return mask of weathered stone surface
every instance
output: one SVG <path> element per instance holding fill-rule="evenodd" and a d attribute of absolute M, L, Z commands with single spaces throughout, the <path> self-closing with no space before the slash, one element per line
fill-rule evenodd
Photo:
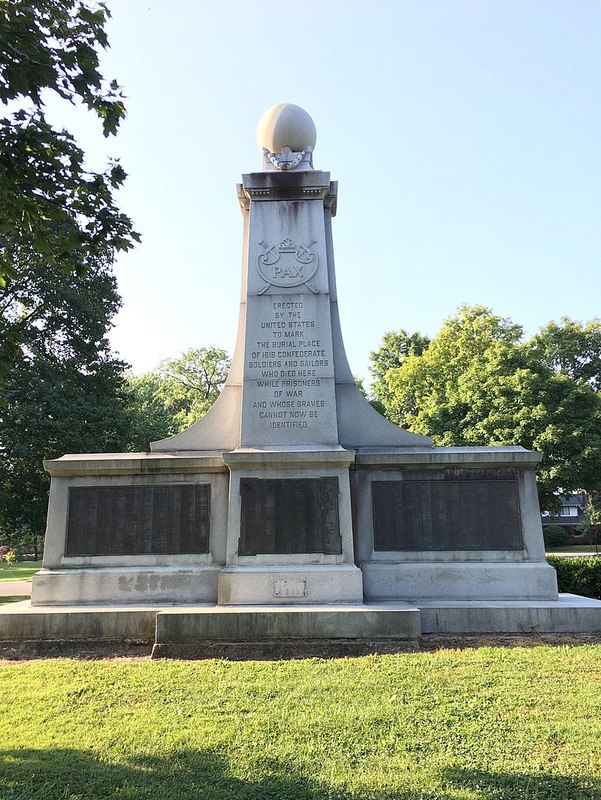
<path fill-rule="evenodd" d="M 458 552 L 451 552 L 457 560 L 434 559 L 430 561 L 423 561 L 420 553 L 415 560 L 382 560 L 362 564 L 365 598 L 371 601 L 404 600 L 414 602 L 421 600 L 477 601 L 492 601 L 527 600 L 556 601 L 558 596 L 556 571 L 545 562 L 528 562 L 523 560 L 512 562 L 495 561 L 492 551 L 478 560 L 468 561 Z M 412 552 L 410 559 L 416 558 Z"/>
<path fill-rule="evenodd" d="M 90 606 L 86 608 L 76 605 L 69 605 L 58 608 L 49 607 L 37 608 L 31 605 L 28 600 L 0 607 L 0 640 L 15 639 L 15 640 L 137 638 L 154 639 L 157 613 L 162 606 L 122 606 L 116 603 L 99 606 Z"/>
<path fill-rule="evenodd" d="M 218 603 L 223 606 L 268 605 L 305 606 L 326 603 L 360 603 L 363 598 L 363 583 L 361 571 L 354 564 L 327 562 L 328 556 L 323 556 L 323 562 L 294 565 L 290 563 L 255 564 L 227 566 L 219 572 L 218 587 Z M 303 589 L 287 595 L 281 592 L 280 587 L 285 584 Z M 287 556 L 280 556 L 277 561 L 283 560 Z M 272 563 L 277 560 L 271 556 Z"/>
<path fill-rule="evenodd" d="M 43 569 L 34 575 L 32 581 L 32 604 L 37 607 L 46 606 L 61 606 L 67 604 L 118 604 L 216 602 L 218 577 L 221 566 L 208 563 L 201 563 L 191 566 L 173 564 L 153 567 L 128 564 L 130 557 L 112 557 L 120 565 L 104 566 L 95 563 L 96 559 L 90 558 L 88 567 L 71 567 L 64 569 Z"/>
<path fill-rule="evenodd" d="M 421 609 L 422 633 L 516 633 L 537 635 L 551 633 L 586 633 L 593 634 L 601 632 L 601 601 L 569 594 L 560 594 L 556 601 L 546 602 L 539 600 L 524 601 L 516 600 L 494 602 L 488 601 L 419 601 L 414 604 Z"/>
<path fill-rule="evenodd" d="M 281 639 L 365 639 L 376 638 L 415 639 L 421 633 L 419 611 L 414 607 L 406 603 L 343 606 L 334 604 L 299 608 L 283 607 L 219 608 L 166 609 L 157 615 L 157 643 L 202 641 L 206 640 L 245 641 Z"/>

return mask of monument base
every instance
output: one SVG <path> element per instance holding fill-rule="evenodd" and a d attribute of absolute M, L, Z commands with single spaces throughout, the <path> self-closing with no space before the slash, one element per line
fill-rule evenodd
<path fill-rule="evenodd" d="M 467 601 L 504 601 L 513 599 L 550 601 L 558 599 L 556 571 L 546 563 L 519 562 L 515 563 L 475 562 L 424 562 L 406 561 L 394 563 L 372 563 L 362 564 L 365 596 L 368 601 L 403 600 L 418 602 L 416 598 L 432 600 Z"/>
<path fill-rule="evenodd" d="M 218 578 L 218 603 L 225 606 L 256 605 L 303 605 L 319 603 L 363 603 L 363 582 L 361 570 L 354 565 L 342 564 L 323 565 L 301 565 L 297 567 L 283 566 L 243 566 L 227 567 L 220 572 Z"/>
<path fill-rule="evenodd" d="M 83 605 L 34 607 L 28 600 L 0 607 L 0 644 L 68 640 L 98 642 L 105 640 L 142 640 L 154 643 L 157 657 L 227 657 L 229 652 L 244 653 L 244 646 L 249 645 L 247 658 L 254 657 L 260 649 L 268 655 L 273 644 L 294 640 L 323 648 L 323 653 L 329 652 L 331 643 L 354 642 L 373 652 L 379 652 L 378 641 L 418 641 L 423 634 L 521 634 L 525 635 L 562 634 L 601 634 L 601 601 L 562 593 L 557 601 L 454 601 L 416 600 L 411 603 L 393 602 L 340 605 L 269 606 L 163 605 Z"/>
<path fill-rule="evenodd" d="M 208 565 L 184 568 L 176 566 L 133 567 L 100 567 L 94 566 L 63 569 L 43 569 L 34 575 L 32 581 L 32 602 L 34 606 L 77 604 L 89 604 L 192 603 L 214 602 L 217 592 L 219 566 Z"/>
<path fill-rule="evenodd" d="M 601 633 L 601 601 L 568 593 L 559 595 L 556 601 L 465 601 L 416 600 L 413 604 L 420 609 L 422 633 L 441 633 L 474 634 L 478 633 L 497 634 L 596 634 Z"/>

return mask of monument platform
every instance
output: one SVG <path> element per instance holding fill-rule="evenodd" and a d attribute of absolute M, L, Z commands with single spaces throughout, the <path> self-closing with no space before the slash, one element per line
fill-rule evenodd
<path fill-rule="evenodd" d="M 69 640 L 100 643 L 104 640 L 141 640 L 153 644 L 153 657 L 192 658 L 229 657 L 281 657 L 276 643 L 292 643 L 303 655 L 325 656 L 331 653 L 358 654 L 373 652 L 394 652 L 388 645 L 418 642 L 424 634 L 590 634 L 601 633 L 601 601 L 561 593 L 557 601 L 450 601 L 430 600 L 353 604 L 236 606 L 204 605 L 73 605 L 34 607 L 28 600 L 0 607 L 0 642 L 51 641 Z"/>
<path fill-rule="evenodd" d="M 414 605 L 420 609 L 422 633 L 450 634 L 499 633 L 541 634 L 554 633 L 601 633 L 601 601 L 562 592 L 555 601 L 527 600 L 479 601 L 475 600 L 465 601 L 415 600 Z"/>

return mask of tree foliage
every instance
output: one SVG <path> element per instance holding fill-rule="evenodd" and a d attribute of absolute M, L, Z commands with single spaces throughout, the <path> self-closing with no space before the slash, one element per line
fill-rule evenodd
<path fill-rule="evenodd" d="M 592 491 L 599 487 L 601 472 L 601 395 L 596 392 L 601 344 L 598 320 L 584 325 L 565 319 L 559 324 L 551 323 L 530 340 L 523 341 L 523 328 L 481 306 L 464 307 L 444 323 L 441 330 L 421 353 L 401 353 L 399 365 L 388 370 L 375 386 L 376 395 L 382 397 L 389 419 L 413 431 L 432 436 L 435 445 L 519 445 L 542 452 L 543 458 L 538 474 L 541 502 L 547 507 L 553 506 L 553 492 L 582 489 Z"/>
<path fill-rule="evenodd" d="M 90 172 L 85 169 L 83 152 L 67 131 L 55 129 L 45 118 L 44 93 L 51 90 L 70 103 L 82 103 L 100 118 L 105 136 L 115 133 L 125 114 L 122 92 L 114 79 L 107 84 L 99 70 L 98 47 L 109 47 L 104 27 L 110 15 L 105 3 L 91 4 L 82 0 L 0 0 L 0 100 L 8 109 L 0 123 L 0 230 L 20 246 L 42 252 L 48 262 L 55 262 L 65 269 L 78 271 L 82 266 L 82 256 L 90 258 L 114 249 L 128 249 L 137 237 L 128 218 L 115 207 L 112 194 L 127 176 L 116 161 L 103 173 Z M 19 265 L 14 251 L 3 246 L 0 252 L 0 275 L 14 277 Z"/>
<path fill-rule="evenodd" d="M 553 370 L 562 373 L 581 384 L 588 384 L 596 391 L 601 391 L 601 320 L 595 319 L 583 324 L 562 316 L 560 323 L 550 322 L 533 337 L 531 345 L 537 358 Z"/>
<path fill-rule="evenodd" d="M 371 364 L 370 371 L 373 377 L 373 391 L 381 412 L 389 399 L 386 375 L 390 370 L 400 366 L 405 358 L 410 355 L 421 355 L 430 343 L 430 339 L 418 332 L 411 334 L 402 329 L 397 332 L 388 332 L 384 334 L 380 348 L 370 353 Z"/>
<path fill-rule="evenodd" d="M 110 265 L 102 261 L 89 265 L 83 276 L 65 275 L 57 264 L 46 264 L 41 257 L 31 257 L 22 267 L 19 277 L 8 282 L 0 292 L 0 303 L 4 319 L 19 329 L 20 346 L 16 358 L 16 367 L 5 379 L 5 403 L 0 408 L 0 526 L 5 533 L 27 532 L 40 537 L 44 528 L 49 479 L 42 466 L 42 460 L 59 457 L 67 452 L 98 452 L 120 450 L 128 435 L 128 419 L 123 396 L 123 371 L 126 365 L 111 354 L 107 332 L 120 303 Z"/>
<path fill-rule="evenodd" d="M 112 258 L 115 250 L 128 250 L 139 238 L 129 218 L 116 207 L 113 195 L 126 178 L 126 173 L 116 160 L 101 172 L 90 171 L 85 164 L 85 154 L 68 131 L 54 126 L 47 119 L 44 99 L 50 91 L 72 104 L 82 104 L 99 118 L 105 135 L 115 134 L 125 114 L 122 92 L 115 81 L 105 82 L 99 68 L 98 49 L 108 47 L 105 26 L 110 14 L 105 4 L 74 0 L 0 0 L 0 99 L 6 110 L 0 121 L 0 286 L 21 278 L 32 259 L 41 256 L 50 269 L 59 268 L 65 275 L 82 274 L 89 265 Z M 0 378 L 17 364 L 21 342 L 16 328 L 5 325 L 0 332 Z"/>
<path fill-rule="evenodd" d="M 128 402 L 131 418 L 129 449 L 146 451 L 150 441 L 161 439 L 187 428 L 205 414 L 219 396 L 230 367 L 230 359 L 224 350 L 213 347 L 188 350 L 179 357 L 162 361 L 156 369 L 141 376 L 131 376 L 128 380 Z"/>

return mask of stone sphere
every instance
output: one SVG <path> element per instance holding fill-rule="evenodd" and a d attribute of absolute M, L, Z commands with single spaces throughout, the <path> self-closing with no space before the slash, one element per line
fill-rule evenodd
<path fill-rule="evenodd" d="M 271 153 L 280 153 L 286 145 L 294 152 L 304 151 L 308 147 L 314 149 L 316 142 L 316 127 L 310 115 L 302 108 L 294 104 L 280 103 L 269 108 L 260 119 L 257 129 L 257 142 L 260 148 L 266 147 Z"/>

